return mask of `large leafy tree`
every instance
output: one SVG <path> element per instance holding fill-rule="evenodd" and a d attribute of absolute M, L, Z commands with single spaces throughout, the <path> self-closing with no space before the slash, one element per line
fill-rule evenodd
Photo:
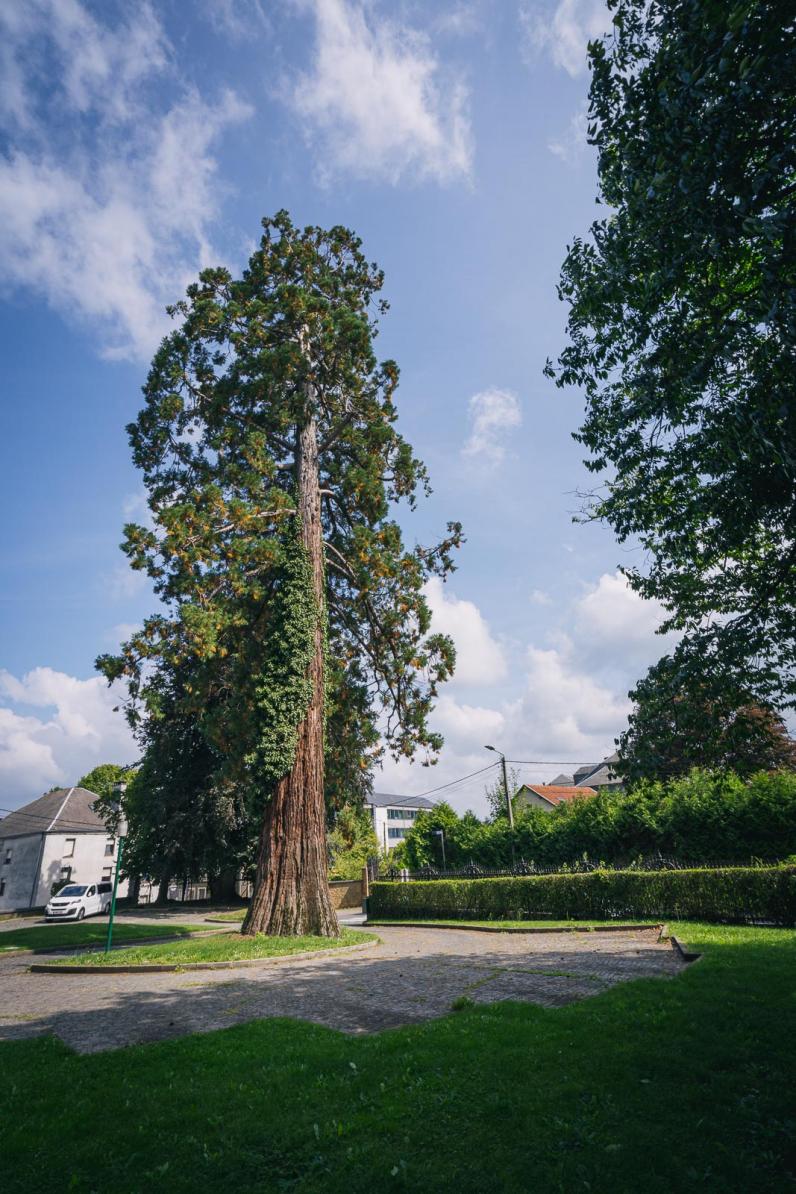
<path fill-rule="evenodd" d="M 243 790 L 261 825 L 254 892 L 244 932 L 337 934 L 337 924 L 328 895 L 324 792 L 324 725 L 330 676 L 336 701 L 331 716 L 341 725 L 359 722 L 360 770 L 366 770 L 376 751 L 376 728 L 395 754 L 435 753 L 442 741 L 427 725 L 437 687 L 451 672 L 455 656 L 450 639 L 430 633 L 430 613 L 422 591 L 428 576 L 447 574 L 462 533 L 458 524 L 435 546 L 407 548 L 390 508 L 428 488 L 425 470 L 395 428 L 396 365 L 377 362 L 373 349 L 382 273 L 364 259 L 358 238 L 344 228 L 297 230 L 283 211 L 263 224 L 263 239 L 240 280 L 224 269 L 207 269 L 172 312 L 181 321 L 154 358 L 145 389 L 146 405 L 129 429 L 135 463 L 143 470 L 153 527 L 127 526 L 124 549 L 135 568 L 146 569 L 166 607 L 114 656 L 98 662 L 108 678 L 127 677 L 131 717 L 159 704 L 151 669 L 189 667 L 183 710 L 197 714 L 202 732 L 220 758 L 217 779 Z M 334 765 L 344 765 L 341 745 Z"/>
<path fill-rule="evenodd" d="M 620 539 L 641 542 L 644 565 L 626 570 L 633 588 L 664 603 L 671 614 L 669 625 L 686 632 L 677 662 L 696 665 L 707 656 L 764 695 L 796 700 L 796 40 L 796 11 L 790 0 L 608 0 L 614 14 L 612 35 L 591 45 L 590 135 L 599 152 L 599 200 L 608 210 L 592 224 L 590 237 L 574 240 L 563 266 L 559 295 L 569 304 L 568 343 L 551 372 L 561 385 L 577 384 L 586 392 L 586 418 L 577 437 L 589 451 L 588 465 L 604 482 L 587 503 L 590 515 L 608 521 Z"/>
<path fill-rule="evenodd" d="M 620 736 L 618 771 L 632 786 L 643 780 L 667 780 L 687 775 L 693 768 L 709 768 L 749 776 L 760 770 L 794 769 L 796 765 L 796 743 L 790 738 L 781 717 L 770 707 L 760 703 L 751 692 L 736 688 L 732 678 L 721 676 L 709 667 L 696 674 L 693 667 L 683 668 L 678 660 L 667 656 L 656 664 L 630 694 L 634 704 L 627 730 Z"/>

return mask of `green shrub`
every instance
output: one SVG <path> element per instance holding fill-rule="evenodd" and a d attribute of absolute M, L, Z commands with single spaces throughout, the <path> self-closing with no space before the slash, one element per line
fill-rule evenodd
<path fill-rule="evenodd" d="M 796 867 L 740 867 L 719 870 L 701 869 L 656 872 L 604 871 L 580 874 L 457 880 L 378 882 L 371 886 L 369 913 L 372 918 L 417 919 L 429 918 L 448 919 L 604 919 L 660 917 L 728 922 L 760 921 L 783 925 L 796 924 Z"/>
<path fill-rule="evenodd" d="M 696 864 L 727 863 L 749 864 L 753 860 L 779 861 L 796 852 L 796 775 L 792 772 L 759 773 L 747 781 L 728 773 L 695 770 L 686 777 L 666 783 L 646 782 L 627 793 L 606 791 L 563 804 L 549 812 L 533 807 L 518 814 L 513 836 L 505 816 L 483 824 L 469 812 L 460 818 L 449 805 L 440 804 L 432 811 L 420 814 L 403 844 L 402 863 L 413 870 L 425 865 L 441 866 L 441 844 L 437 830 L 444 829 L 447 866 L 457 868 L 472 862 L 484 867 L 498 869 L 509 865 L 513 855 L 541 866 L 559 866 L 584 857 L 621 867 L 640 857 L 659 853 Z"/>

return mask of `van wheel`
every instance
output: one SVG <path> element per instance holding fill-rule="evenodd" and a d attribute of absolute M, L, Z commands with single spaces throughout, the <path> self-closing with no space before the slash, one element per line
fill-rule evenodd
<path fill-rule="evenodd" d="M 103 914 L 106 915 L 110 915 L 110 911 L 111 905 L 107 904 L 103 910 Z"/>
<path fill-rule="evenodd" d="M 85 909 L 81 907 L 78 911 L 76 920 L 77 918 L 78 922 L 83 920 L 85 916 Z"/>

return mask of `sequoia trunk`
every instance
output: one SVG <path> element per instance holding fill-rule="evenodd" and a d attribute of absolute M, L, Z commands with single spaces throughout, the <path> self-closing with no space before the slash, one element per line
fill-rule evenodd
<path fill-rule="evenodd" d="M 329 891 L 327 873 L 326 822 L 324 796 L 324 638 L 325 614 L 324 570 L 317 427 L 311 416 L 297 434 L 296 451 L 297 495 L 302 538 L 311 566 L 315 599 L 321 614 L 317 621 L 310 673 L 312 693 L 309 706 L 299 729 L 296 755 L 292 770 L 278 782 L 272 799 L 267 803 L 259 844 L 254 890 L 242 932 L 249 934 L 339 936 L 339 930 Z"/>

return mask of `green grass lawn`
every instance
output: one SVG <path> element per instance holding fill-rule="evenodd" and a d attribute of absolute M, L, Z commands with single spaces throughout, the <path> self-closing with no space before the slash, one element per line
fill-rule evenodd
<path fill-rule="evenodd" d="M 434 925 L 455 928 L 465 928 L 469 926 L 484 927 L 497 930 L 515 929 L 526 930 L 541 928 L 603 928 L 607 926 L 619 929 L 623 924 L 632 925 L 657 925 L 662 923 L 661 919 L 647 919 L 643 918 L 621 921 L 589 920 L 485 920 L 437 919 L 419 918 L 415 920 L 408 918 L 402 919 L 375 918 L 367 922 L 368 926 L 414 924 Z"/>
<path fill-rule="evenodd" d="M 516 1003 L 469 1008 L 436 1021 L 375 1036 L 353 1037 L 288 1019 L 264 1021 L 173 1041 L 78 1057 L 52 1037 L 0 1045 L 3 1192 L 77 1192 L 290 1191 L 349 1194 L 400 1191 L 468 1194 L 584 1191 L 593 1194 L 783 1191 L 793 1182 L 796 932 L 674 923 L 670 928 L 704 956 L 675 980 L 636 980 L 579 1003 L 553 1010 Z"/>
<path fill-rule="evenodd" d="M 93 923 L 60 923 L 3 931 L 0 935 L 0 953 L 18 949 L 44 950 L 104 944 L 107 936 L 107 920 Z M 125 924 L 118 921 L 114 922 L 113 943 L 117 943 L 154 937 L 184 936 L 197 931 L 207 931 L 207 926 L 203 924 L 187 926 L 165 922 L 149 924 Z"/>
<path fill-rule="evenodd" d="M 374 940 L 376 935 L 342 928 L 339 938 L 313 936 L 277 937 L 262 935 L 244 937 L 237 931 L 228 933 L 224 931 L 211 937 L 168 943 L 143 945 L 109 953 L 93 953 L 70 956 L 55 964 L 72 965 L 78 964 L 95 967 L 107 965 L 134 965 L 160 963 L 175 965 L 196 962 L 233 961 L 290 955 L 295 953 L 358 945 Z"/>
<path fill-rule="evenodd" d="M 239 923 L 243 921 L 247 910 L 245 907 L 224 912 L 214 913 L 211 917 L 212 920 L 225 921 Z"/>

